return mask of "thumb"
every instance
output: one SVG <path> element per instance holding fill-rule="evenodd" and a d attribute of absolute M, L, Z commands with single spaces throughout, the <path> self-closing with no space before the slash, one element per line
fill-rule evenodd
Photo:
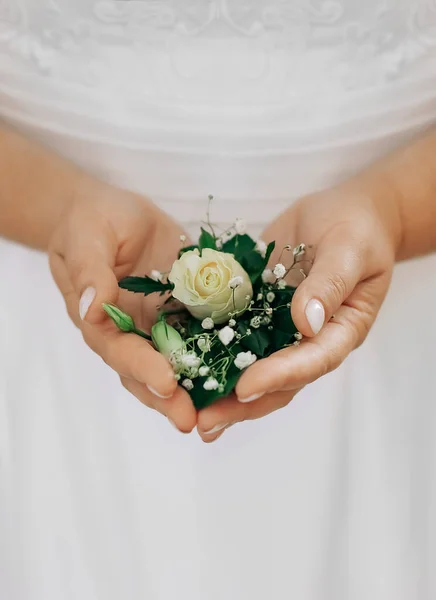
<path fill-rule="evenodd" d="M 291 306 L 291 312 L 294 323 L 300 332 L 307 337 L 312 337 L 318 333 L 326 322 L 330 319 L 352 292 L 362 277 L 364 266 L 361 245 L 357 239 L 343 225 L 342 229 L 335 228 L 325 236 L 317 249 L 314 264 L 308 276 L 298 287 L 293 298 Z"/>
<path fill-rule="evenodd" d="M 102 306 L 103 302 L 116 304 L 119 296 L 118 282 L 113 269 L 115 262 L 117 247 L 110 235 L 99 232 L 92 235 L 80 236 L 80 240 L 76 239 L 75 245 L 70 247 L 65 257 L 65 263 L 72 285 L 79 300 L 77 308 L 80 319 L 92 324 L 100 323 L 106 318 Z"/>

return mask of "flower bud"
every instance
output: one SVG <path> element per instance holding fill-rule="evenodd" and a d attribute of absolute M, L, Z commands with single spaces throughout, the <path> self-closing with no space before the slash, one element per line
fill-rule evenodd
<path fill-rule="evenodd" d="M 132 317 L 114 305 L 104 303 L 103 308 L 106 313 L 114 322 L 119 329 L 124 332 L 131 332 L 135 330 L 135 324 Z"/>
<path fill-rule="evenodd" d="M 184 347 L 184 342 L 178 331 L 170 325 L 164 320 L 160 320 L 151 328 L 151 333 L 153 342 L 158 351 L 166 357 L 169 358 L 173 352 L 180 350 Z"/>

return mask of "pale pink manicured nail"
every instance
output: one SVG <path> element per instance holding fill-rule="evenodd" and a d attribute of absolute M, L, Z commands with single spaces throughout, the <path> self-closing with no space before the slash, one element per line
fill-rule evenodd
<path fill-rule="evenodd" d="M 147 386 L 146 386 L 151 393 L 156 396 L 162 399 L 167 399 L 171 398 L 173 394 L 167 395 L 163 395 L 158 392 L 151 386 L 147 384 Z"/>
<path fill-rule="evenodd" d="M 257 393 L 250 396 L 246 398 L 238 398 L 238 401 L 242 403 L 247 403 L 252 402 L 260 398 L 264 395 L 264 392 L 260 393 Z"/>
<path fill-rule="evenodd" d="M 308 303 L 305 311 L 306 317 L 312 330 L 315 335 L 319 333 L 324 324 L 325 318 L 325 311 L 323 306 L 319 300 L 315 299 L 311 299 Z"/>
<path fill-rule="evenodd" d="M 79 314 L 82 321 L 85 318 L 90 306 L 94 300 L 96 295 L 96 289 L 92 287 L 89 287 L 84 290 L 80 299 L 79 306 Z"/>
<path fill-rule="evenodd" d="M 230 424 L 226 423 L 217 424 L 217 425 L 211 429 L 207 431 L 206 431 L 201 432 L 205 435 L 211 435 L 220 431 L 223 429 L 224 429 Z"/>

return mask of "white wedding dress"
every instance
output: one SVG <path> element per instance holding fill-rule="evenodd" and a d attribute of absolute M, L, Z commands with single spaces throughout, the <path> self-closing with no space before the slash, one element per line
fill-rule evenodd
<path fill-rule="evenodd" d="M 434 600 L 436 593 L 436 404 L 435 348 L 436 264 L 435 256 L 398 265 L 388 298 L 366 343 L 336 372 L 307 387 L 290 406 L 262 420 L 237 425 L 209 447 L 195 435 L 179 435 L 162 416 L 147 409 L 121 388 L 117 376 L 88 349 L 65 313 L 63 301 L 50 276 L 46 256 L 2 240 L 0 244 L 0 560 L 0 596 L 1 600 Z M 436 2 L 425 0 L 0 0 L 0 118 L 111 183 L 145 193 L 194 232 L 205 212 L 207 194 L 215 194 L 214 220 L 227 223 L 237 217 L 246 218 L 256 233 L 298 196 L 340 181 L 436 123 Z"/>

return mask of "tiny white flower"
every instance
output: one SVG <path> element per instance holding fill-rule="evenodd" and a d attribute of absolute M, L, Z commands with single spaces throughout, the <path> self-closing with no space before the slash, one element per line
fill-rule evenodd
<path fill-rule="evenodd" d="M 181 375 L 177 373 L 175 374 L 174 375 L 174 379 L 177 381 L 179 381 L 181 377 Z"/>
<path fill-rule="evenodd" d="M 275 298 L 275 294 L 272 292 L 268 292 L 266 297 L 268 302 L 273 302 Z"/>
<path fill-rule="evenodd" d="M 238 218 L 235 222 L 235 229 L 237 234 L 242 235 L 246 233 L 246 230 L 247 228 L 245 220 Z"/>
<path fill-rule="evenodd" d="M 193 389 L 194 385 L 191 379 L 190 379 L 187 378 L 183 380 L 182 385 L 187 391 L 189 391 Z"/>
<path fill-rule="evenodd" d="M 230 327 L 234 327 L 236 324 L 236 320 L 232 318 L 233 319 L 230 319 L 228 324 Z"/>
<path fill-rule="evenodd" d="M 297 257 L 302 255 L 305 253 L 306 247 L 304 243 L 300 244 L 294 248 L 293 253 L 294 257 Z"/>
<path fill-rule="evenodd" d="M 210 371 L 210 368 L 207 366 L 201 366 L 199 370 L 199 373 L 200 377 L 203 377 L 208 375 Z"/>
<path fill-rule="evenodd" d="M 235 289 L 242 285 L 243 281 L 243 278 L 240 276 L 236 276 L 231 279 L 230 280 L 228 285 L 230 289 Z"/>
<path fill-rule="evenodd" d="M 248 350 L 247 352 L 242 352 L 238 353 L 235 359 L 234 363 L 237 368 L 241 370 L 245 369 L 251 365 L 257 360 L 257 356 Z"/>
<path fill-rule="evenodd" d="M 299 332 L 298 332 L 294 334 L 295 339 L 298 341 L 302 340 L 303 337 L 301 333 Z"/>
<path fill-rule="evenodd" d="M 256 244 L 255 249 L 264 259 L 266 254 L 267 249 L 267 245 L 264 241 L 259 239 Z"/>
<path fill-rule="evenodd" d="M 172 351 L 169 357 L 169 361 L 173 368 L 175 370 L 179 369 L 182 365 L 182 354 L 180 350 L 175 350 L 177 351 Z"/>
<path fill-rule="evenodd" d="M 223 243 L 221 239 L 219 238 L 217 238 L 216 241 L 216 246 L 218 250 L 222 249 Z"/>
<path fill-rule="evenodd" d="M 274 283 L 276 279 L 271 269 L 265 269 L 262 274 L 262 281 L 265 283 Z"/>
<path fill-rule="evenodd" d="M 298 341 L 293 342 L 293 346 L 297 346 L 296 347 L 300 345 L 300 341 L 296 340 Z"/>
<path fill-rule="evenodd" d="M 199 367 L 201 360 L 195 353 L 187 353 L 182 356 L 182 363 L 184 367 L 189 368 L 195 369 Z"/>
<path fill-rule="evenodd" d="M 197 342 L 197 344 L 199 348 L 202 352 L 209 352 L 211 347 L 211 343 L 209 339 L 205 337 L 200 337 Z"/>
<path fill-rule="evenodd" d="M 186 235 L 182 235 L 184 234 L 180 235 L 180 240 L 183 244 L 185 242 L 187 238 L 186 239 Z"/>
<path fill-rule="evenodd" d="M 279 279 L 283 278 L 286 273 L 286 269 L 284 265 L 280 263 L 278 263 L 274 268 L 273 272 L 277 279 Z"/>
<path fill-rule="evenodd" d="M 271 315 L 273 313 L 273 309 L 270 307 L 269 307 L 265 309 L 265 313 L 268 315 Z"/>
<path fill-rule="evenodd" d="M 152 270 L 151 273 L 151 278 L 156 281 L 162 281 L 163 276 L 161 272 L 157 270 Z"/>
<path fill-rule="evenodd" d="M 286 284 L 285 280 L 281 279 L 277 282 L 277 285 L 279 289 L 283 289 L 286 288 L 287 284 Z"/>
<path fill-rule="evenodd" d="M 219 384 L 217 380 L 215 378 L 211 377 L 210 377 L 204 382 L 203 387 L 204 389 L 210 391 L 215 390 L 219 388 Z"/>
<path fill-rule="evenodd" d="M 246 334 L 247 336 L 251 335 L 251 330 L 249 329 L 246 330 Z"/>
<path fill-rule="evenodd" d="M 262 322 L 262 318 L 260 316 L 256 316 L 251 319 L 250 324 L 252 327 L 256 329 L 259 328 Z"/>
<path fill-rule="evenodd" d="M 235 332 L 231 327 L 227 326 L 225 327 L 219 331 L 218 336 L 223 345 L 227 346 L 233 339 L 235 335 Z"/>
<path fill-rule="evenodd" d="M 214 327 L 214 322 L 212 318 L 210 317 L 206 317 L 202 322 L 201 324 L 203 328 L 203 329 L 207 329 L 207 330 L 215 328 Z"/>
<path fill-rule="evenodd" d="M 257 301 L 261 301 L 263 299 L 263 295 L 262 293 L 258 293 L 257 297 Z"/>
<path fill-rule="evenodd" d="M 199 372 L 198 368 L 190 368 L 185 371 L 185 375 L 191 379 L 194 379 L 198 377 L 199 373 Z"/>

